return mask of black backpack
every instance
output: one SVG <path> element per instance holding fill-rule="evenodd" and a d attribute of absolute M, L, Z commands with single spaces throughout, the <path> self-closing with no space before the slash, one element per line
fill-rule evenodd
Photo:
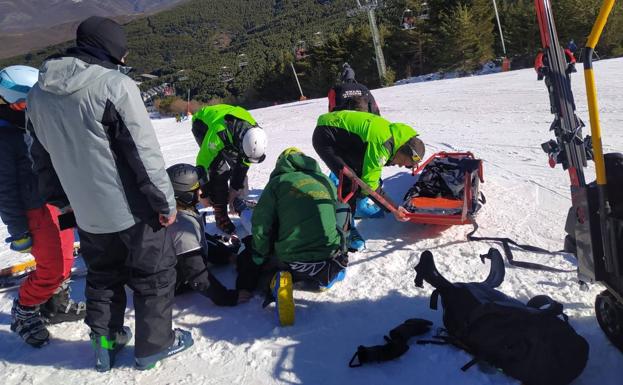
<path fill-rule="evenodd" d="M 415 281 L 416 286 L 423 287 L 423 280 L 435 287 L 431 300 L 431 308 L 436 309 L 438 296 L 442 299 L 443 310 L 444 334 L 436 337 L 447 343 L 453 344 L 473 355 L 474 359 L 462 369 L 466 370 L 477 362 L 487 363 L 501 370 L 506 374 L 519 380 L 525 385 L 561 385 L 568 384 L 583 372 L 588 359 L 589 345 L 570 325 L 561 304 L 546 296 L 533 297 L 526 305 L 494 289 L 503 282 L 505 272 L 503 258 L 496 249 L 492 248 L 487 255 L 481 256 L 482 262 L 486 258 L 491 260 L 491 272 L 483 283 L 450 283 L 436 269 L 432 253 L 426 250 L 415 268 L 417 274 Z M 436 343 L 440 341 L 423 341 Z"/>

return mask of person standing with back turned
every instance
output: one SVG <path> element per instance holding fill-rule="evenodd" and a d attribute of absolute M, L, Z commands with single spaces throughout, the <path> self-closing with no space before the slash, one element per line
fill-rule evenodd
<path fill-rule="evenodd" d="M 160 360 L 184 350 L 194 343 L 188 330 L 172 329 L 172 309 L 176 275 L 175 268 L 176 258 L 167 228 L 176 219 L 176 204 L 171 183 L 166 172 L 159 144 L 135 82 L 123 73 L 128 41 L 122 27 L 111 19 L 93 16 L 82 22 L 77 29 L 76 46 L 45 61 L 40 70 L 39 81 L 28 95 L 27 127 L 35 134 L 32 152 L 37 169 L 46 171 L 50 186 L 47 199 L 64 200 L 74 211 L 81 243 L 81 250 L 88 269 L 86 290 L 87 308 L 86 322 L 91 329 L 91 339 L 96 355 L 96 370 L 110 371 L 117 353 L 128 341 L 131 335 L 130 329 L 123 326 L 126 303 L 125 285 L 132 287 L 136 316 L 135 367 L 141 370 L 152 368 Z"/>

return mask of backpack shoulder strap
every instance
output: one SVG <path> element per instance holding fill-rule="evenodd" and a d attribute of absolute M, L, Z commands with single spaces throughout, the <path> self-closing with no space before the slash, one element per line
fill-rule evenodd
<path fill-rule="evenodd" d="M 416 272 L 415 285 L 421 288 L 423 287 L 423 281 L 427 282 L 437 289 L 441 289 L 453 287 L 453 284 L 443 277 L 436 268 L 432 254 L 428 249 L 421 254 L 419 263 L 414 268 Z"/>
<path fill-rule="evenodd" d="M 499 251 L 494 248 L 490 248 L 487 254 L 479 256 L 484 264 L 486 258 L 487 259 L 491 260 L 491 266 L 489 274 L 483 284 L 491 288 L 495 288 L 501 285 L 504 280 L 505 274 L 505 270 L 504 261 Z"/>

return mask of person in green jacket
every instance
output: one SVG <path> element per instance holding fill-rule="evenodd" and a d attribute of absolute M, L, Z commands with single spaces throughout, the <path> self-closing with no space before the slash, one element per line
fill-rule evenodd
<path fill-rule="evenodd" d="M 227 207 L 232 205 L 234 199 L 240 196 L 244 189 L 246 176 L 251 163 L 261 163 L 265 158 L 267 139 L 265 132 L 257 123 L 250 113 L 243 108 L 224 104 L 206 106 L 197 111 L 192 117 L 192 132 L 200 148 L 196 161 L 197 166 L 205 171 L 204 180 L 202 190 L 204 194 L 202 202 L 205 206 L 213 206 L 216 224 L 219 229 L 228 234 L 233 234 L 236 229 L 229 217 Z"/>
<path fill-rule="evenodd" d="M 382 193 L 380 182 L 383 167 L 393 165 L 414 168 L 423 157 L 425 152 L 424 143 L 417 137 L 418 133 L 411 127 L 402 123 L 392 123 L 379 116 L 365 112 L 345 110 L 323 114 L 319 117 L 312 138 L 314 148 L 320 157 L 335 175 L 339 175 L 344 166 L 348 166 L 373 190 Z M 352 223 L 351 228 L 350 248 L 354 250 L 362 250 L 365 246 L 365 241 Z M 398 220 L 405 221 L 406 210 L 399 208 L 399 212 L 395 215 Z M 364 197 L 360 196 L 351 198 L 349 202 L 354 213 L 357 199 Z M 344 180 L 344 191 L 350 191 L 350 181 Z"/>
<path fill-rule="evenodd" d="M 282 326 L 293 322 L 294 307 L 292 293 L 292 281 L 309 281 L 321 288 L 329 288 L 336 282 L 343 279 L 348 261 L 346 242 L 350 220 L 350 209 L 348 205 L 338 203 L 335 185 L 322 172 L 316 161 L 295 148 L 288 148 L 280 155 L 268 183 L 254 209 L 252 217 L 252 246 L 239 255 L 237 289 L 241 290 L 252 291 L 258 288 L 258 281 L 266 281 L 259 288 L 268 288 L 268 280 L 272 277 L 271 290 L 272 297 L 277 301 L 277 308 Z M 238 212 L 245 210 L 237 207 Z"/>

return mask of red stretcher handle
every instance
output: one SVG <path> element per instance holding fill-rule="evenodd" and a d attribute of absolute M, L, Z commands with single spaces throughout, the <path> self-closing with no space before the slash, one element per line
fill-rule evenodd
<path fill-rule="evenodd" d="M 357 188 L 360 188 L 366 193 L 392 213 L 396 213 L 398 210 L 396 205 L 388 198 L 380 194 L 373 190 L 364 182 L 348 167 L 344 166 L 340 173 L 339 179 L 340 181 L 340 185 L 338 188 L 338 196 L 341 202 L 345 203 L 348 200 L 353 196 Z M 343 199 L 341 189 L 342 183 L 344 176 L 350 179 L 354 187 L 351 191 L 347 196 L 348 199 Z"/>

